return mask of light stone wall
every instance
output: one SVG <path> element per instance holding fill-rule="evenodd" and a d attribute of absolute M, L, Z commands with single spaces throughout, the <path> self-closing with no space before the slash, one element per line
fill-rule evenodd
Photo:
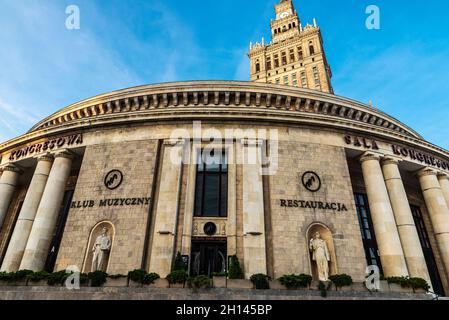
<path fill-rule="evenodd" d="M 70 209 L 56 264 L 55 270 L 61 270 L 71 265 L 76 265 L 81 269 L 83 265 L 87 247 L 88 239 L 92 228 L 99 222 L 106 220 L 111 221 L 115 228 L 115 237 L 110 256 L 108 273 L 126 273 L 131 270 L 141 268 L 147 222 L 149 214 L 149 205 L 133 206 L 99 207 L 98 202 L 103 199 L 150 197 L 157 149 L 157 141 L 153 140 L 143 141 L 122 142 L 94 145 L 86 148 L 75 191 L 73 201 L 95 200 L 96 204 L 94 208 Z M 104 185 L 104 177 L 112 169 L 117 169 L 123 172 L 124 178 L 121 186 L 115 190 L 108 190 Z"/>
<path fill-rule="evenodd" d="M 269 274 L 278 277 L 288 273 L 309 273 L 309 255 L 305 233 L 311 223 L 320 222 L 329 227 L 333 234 L 336 249 L 338 273 L 348 273 L 355 279 L 362 280 L 364 276 L 365 258 L 355 208 L 345 152 L 345 148 L 364 151 L 344 143 L 344 133 L 320 128 L 253 125 L 243 124 L 236 121 L 225 124 L 202 124 L 203 131 L 213 127 L 220 130 L 253 128 L 278 129 L 280 142 L 279 169 L 277 174 L 268 178 L 269 188 L 264 184 L 264 192 L 270 192 L 268 206 L 263 211 L 271 211 L 270 223 L 266 223 L 267 233 L 273 239 L 267 242 L 267 261 Z M 156 157 L 157 139 L 168 139 L 173 129 L 182 127 L 191 132 L 192 122 L 176 124 L 135 124 L 125 127 L 84 133 L 85 152 L 73 201 L 129 197 L 150 197 Z M 56 269 L 62 269 L 69 265 L 82 267 L 91 228 L 101 220 L 111 220 L 115 225 L 116 235 L 112 252 L 109 273 L 124 273 L 141 266 L 149 207 L 139 208 L 100 208 L 96 208 L 71 209 L 65 230 L 57 262 Z M 295 199 L 341 202 L 348 206 L 349 211 L 343 213 L 323 212 L 294 208 L 280 208 L 279 199 Z M 242 266 L 244 266 L 243 215 L 243 166 L 237 165 L 236 188 L 237 234 L 236 251 Z M 316 171 L 323 179 L 323 188 L 318 194 L 311 194 L 302 187 L 300 180 L 302 173 L 309 170 Z M 121 169 L 125 175 L 124 185 L 115 191 L 106 190 L 103 184 L 104 175 L 111 169 Z M 186 198 L 187 167 L 184 167 L 181 188 L 183 192 L 180 200 L 176 242 L 176 251 L 180 249 L 182 224 Z M 353 180 L 354 189 L 360 191 L 364 189 L 363 180 L 359 163 L 357 163 Z M 378 142 L 382 153 L 391 154 L 389 144 L 385 140 Z M 413 180 L 415 191 L 420 195 L 419 184 Z M 159 230 L 154 228 L 152 236 Z M 428 228 L 432 240 L 432 229 Z M 444 272 L 440 272 L 444 283 L 444 276 Z M 436 255 L 438 264 L 440 258 Z"/>
<path fill-rule="evenodd" d="M 272 227 L 273 231 L 273 248 L 274 274 L 276 278 L 286 274 L 310 273 L 308 241 L 306 234 L 308 228 L 311 224 L 319 222 L 325 225 L 331 230 L 334 240 L 337 259 L 337 272 L 350 274 L 356 282 L 364 279 L 366 263 L 355 207 L 345 151 L 341 148 L 309 143 L 279 142 L 279 172 L 270 178 Z M 332 202 L 342 202 L 348 207 L 348 212 L 335 213 L 330 211 L 296 208 L 285 208 L 280 206 L 280 199 Z M 322 179 L 322 189 L 316 193 L 309 192 L 302 185 L 301 180 L 302 174 L 307 171 L 315 171 Z"/>

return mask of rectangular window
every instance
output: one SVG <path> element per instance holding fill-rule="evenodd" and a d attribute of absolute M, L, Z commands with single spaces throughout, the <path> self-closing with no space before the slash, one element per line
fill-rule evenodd
<path fill-rule="evenodd" d="M 295 62 L 295 58 L 294 49 L 290 49 L 289 53 L 290 57 L 290 63 L 294 63 Z"/>
<path fill-rule="evenodd" d="M 300 77 L 301 75 L 301 84 L 303 88 L 306 88 L 307 86 L 307 79 L 306 74 L 305 72 L 301 72 Z"/>
<path fill-rule="evenodd" d="M 282 60 L 282 65 L 286 65 L 287 63 L 287 59 L 286 52 L 282 52 L 281 54 Z"/>
<path fill-rule="evenodd" d="M 280 78 L 276 78 L 278 79 L 275 79 L 275 84 L 280 84 Z"/>
<path fill-rule="evenodd" d="M 366 257 L 367 265 L 375 265 L 379 267 L 381 274 L 382 272 L 382 268 L 380 259 L 372 221 L 371 216 L 367 195 L 359 193 L 354 193 L 356 207 L 362 238 L 363 243 Z"/>
<path fill-rule="evenodd" d="M 211 150 L 204 149 L 198 156 L 198 161 L 196 178 L 195 199 L 195 206 L 194 215 L 200 217 L 227 217 L 227 182 L 228 175 L 227 158 L 225 152 L 218 152 L 215 149 Z"/>
<path fill-rule="evenodd" d="M 297 87 L 298 85 L 297 76 L 296 74 L 292 74 L 292 82 L 293 86 Z"/>
<path fill-rule="evenodd" d="M 269 57 L 267 57 L 266 68 L 268 71 L 271 70 L 271 58 Z"/>
<path fill-rule="evenodd" d="M 298 47 L 298 58 L 299 60 L 303 60 L 303 54 L 302 47 Z"/>
<path fill-rule="evenodd" d="M 310 46 L 309 47 L 310 55 L 314 55 L 315 54 L 315 50 L 313 45 L 312 45 Z"/>
<path fill-rule="evenodd" d="M 298 85 L 298 80 L 296 76 L 296 73 L 295 73 L 293 74 L 292 75 L 292 80 L 293 86 L 297 87 Z"/>
<path fill-rule="evenodd" d="M 287 74 L 285 77 L 284 75 L 283 81 L 284 85 L 288 85 L 289 83 L 289 78 Z"/>
<path fill-rule="evenodd" d="M 274 56 L 274 64 L 275 68 L 278 68 L 279 66 L 279 58 L 277 54 L 275 55 Z"/>
<path fill-rule="evenodd" d="M 440 295 L 444 295 L 444 291 L 434 255 L 432 249 L 430 241 L 424 221 L 420 207 L 416 206 L 411 206 L 411 209 L 417 231 L 425 259 L 434 292 Z"/>
<path fill-rule="evenodd" d="M 316 66 L 314 68 L 313 66 L 313 71 L 315 84 L 317 87 L 320 86 L 320 80 L 318 70 Z"/>

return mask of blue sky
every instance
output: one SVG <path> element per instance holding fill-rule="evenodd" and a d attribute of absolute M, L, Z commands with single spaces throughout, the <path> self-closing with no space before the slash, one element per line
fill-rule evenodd
<path fill-rule="evenodd" d="M 274 16 L 274 4 L 280 0 L 201 0 L 145 0 L 38 0 L 0 0 L 0 142 L 24 133 L 36 122 L 59 109 L 80 100 L 102 93 L 137 85 L 170 81 L 217 79 L 230 80 L 249 80 L 247 52 L 250 40 L 254 42 L 270 38 L 269 22 Z M 410 126 L 431 142 L 449 150 L 448 120 L 449 113 L 449 0 L 412 1 L 398 0 L 294 0 L 303 24 L 315 18 L 322 29 L 327 56 L 333 72 L 333 84 L 336 94 L 364 102 L 373 101 L 374 105 Z M 365 8 L 372 3 L 381 9 L 381 30 L 369 30 L 365 28 Z M 67 5 L 78 5 L 81 15 L 81 27 L 78 31 L 65 29 Z"/>

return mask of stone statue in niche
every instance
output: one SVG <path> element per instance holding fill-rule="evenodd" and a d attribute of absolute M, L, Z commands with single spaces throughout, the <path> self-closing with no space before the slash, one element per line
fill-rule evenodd
<path fill-rule="evenodd" d="M 330 256 L 327 244 L 326 244 L 325 240 L 321 239 L 321 236 L 319 232 L 316 232 L 314 236 L 310 241 L 310 250 L 312 253 L 312 260 L 316 262 L 317 269 L 318 275 L 320 281 L 329 281 L 329 268 Z"/>
<path fill-rule="evenodd" d="M 108 255 L 111 248 L 111 239 L 108 234 L 108 229 L 104 226 L 100 235 L 96 239 L 92 249 L 93 254 L 92 261 L 91 271 L 105 271 L 106 265 L 107 265 Z"/>

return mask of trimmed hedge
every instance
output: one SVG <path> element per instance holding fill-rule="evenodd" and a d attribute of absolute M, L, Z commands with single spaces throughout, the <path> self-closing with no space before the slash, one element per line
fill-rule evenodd
<path fill-rule="evenodd" d="M 414 290 L 419 289 L 423 289 L 427 291 L 431 288 L 430 287 L 426 280 L 421 278 L 412 277 L 412 278 L 408 276 L 407 277 L 403 276 L 401 277 L 391 277 L 386 279 L 390 285 L 390 283 L 393 283 L 398 284 L 404 287 L 412 288 Z"/>
<path fill-rule="evenodd" d="M 128 278 L 134 282 L 143 283 L 143 281 L 147 273 L 145 270 L 141 269 L 136 269 L 132 271 L 129 271 L 128 274 Z"/>
<path fill-rule="evenodd" d="M 329 280 L 335 285 L 336 289 L 346 286 L 351 286 L 353 282 L 352 277 L 346 274 L 340 274 L 338 275 L 333 275 L 329 276 Z"/>
<path fill-rule="evenodd" d="M 193 277 L 189 277 L 187 281 L 190 288 L 198 289 L 199 288 L 210 288 L 211 286 L 211 282 L 209 277 L 204 275 L 200 275 L 200 276 Z"/>
<path fill-rule="evenodd" d="M 237 256 L 235 255 L 234 255 L 230 257 L 229 268 L 229 279 L 243 279 L 244 277 L 243 271 L 242 270 Z"/>
<path fill-rule="evenodd" d="M 143 284 L 153 284 L 155 280 L 159 279 L 160 278 L 159 274 L 155 273 L 149 273 L 145 275 L 143 279 Z"/>
<path fill-rule="evenodd" d="M 31 274 L 28 275 L 28 280 L 31 282 L 37 282 L 45 280 L 47 280 L 50 275 L 50 273 L 43 271 L 39 271 L 41 272 L 35 272 Z"/>
<path fill-rule="evenodd" d="M 91 272 L 88 274 L 88 278 L 90 281 L 91 288 L 92 287 L 100 287 L 106 282 L 107 278 L 107 273 L 102 271 L 93 271 L 95 272 Z"/>
<path fill-rule="evenodd" d="M 312 281 L 312 276 L 304 274 L 297 275 L 293 274 L 289 275 L 285 275 L 280 278 L 279 279 L 282 285 L 283 285 L 289 289 L 305 288 L 309 287 Z"/>
<path fill-rule="evenodd" d="M 183 270 L 174 270 L 176 271 L 172 271 L 168 276 L 167 274 L 167 280 L 168 280 L 170 284 L 184 284 L 186 281 L 188 277 L 188 274 Z"/>
<path fill-rule="evenodd" d="M 254 284 L 256 289 L 265 290 L 265 289 L 269 289 L 269 279 L 270 279 L 267 275 L 263 274 L 255 274 L 250 277 L 250 281 Z"/>

